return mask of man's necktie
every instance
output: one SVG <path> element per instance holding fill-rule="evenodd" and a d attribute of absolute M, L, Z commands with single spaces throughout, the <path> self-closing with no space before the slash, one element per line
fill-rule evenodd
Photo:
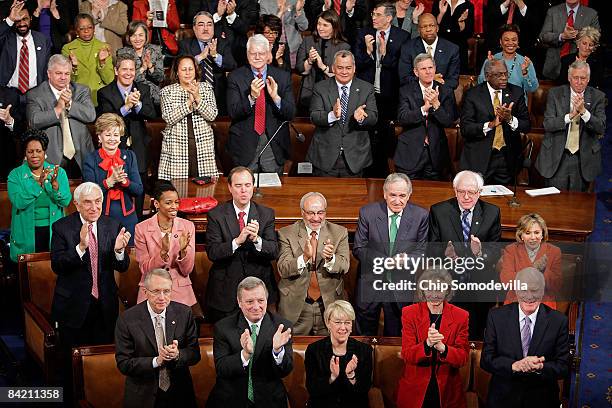
<path fill-rule="evenodd" d="M 521 339 L 523 354 L 525 358 L 528 354 L 529 347 L 531 339 L 531 321 L 530 319 L 527 315 L 524 319 L 524 324 L 521 330 Z"/>
<path fill-rule="evenodd" d="M 566 40 L 562 46 L 560 52 L 560 57 L 563 57 L 569 54 L 571 49 L 571 43 L 574 41 L 570 41 Z M 572 8 L 569 13 L 567 19 L 567 25 L 571 27 L 574 27 L 574 11 Z"/>
<path fill-rule="evenodd" d="M 162 316 L 156 314 L 155 319 L 155 336 L 158 348 L 159 349 L 163 348 L 166 345 L 164 332 L 162 324 Z M 158 384 L 160 389 L 165 392 L 169 389 L 170 385 L 170 381 L 169 372 L 167 367 L 160 367 L 159 374 L 159 380 Z"/>
<path fill-rule="evenodd" d="M 432 58 L 433 56 L 433 47 L 428 45 L 427 48 L 427 54 L 429 54 Z"/>
<path fill-rule="evenodd" d="M 505 143 L 502 124 L 498 125 L 495 129 L 495 134 L 493 144 L 493 148 L 497 150 L 501 150 L 505 145 Z M 494 93 L 494 98 L 493 102 L 494 112 L 497 107 L 501 104 L 500 100 L 499 95 L 501 91 L 497 90 Z"/>
<path fill-rule="evenodd" d="M 310 243 L 312 250 L 312 257 L 310 261 L 311 263 L 310 281 L 308 289 L 307 294 L 310 299 L 316 300 L 320 298 L 321 294 L 320 288 L 318 282 L 316 268 L 317 247 L 318 243 L 316 231 L 312 231 L 311 234 Z"/>
<path fill-rule="evenodd" d="M 22 38 L 22 46 L 20 50 L 19 63 L 18 88 L 23 95 L 29 88 L 29 51 L 26 38 Z"/>
<path fill-rule="evenodd" d="M 212 63 L 209 57 L 202 59 L 203 67 L 204 81 L 214 86 L 214 79 Z M 206 48 L 209 44 L 205 42 L 204 44 L 203 42 L 203 47 Z"/>
<path fill-rule="evenodd" d="M 515 1 L 511 1 L 508 9 L 508 13 L 506 23 L 507 24 L 509 25 L 513 23 L 512 22 L 516 6 L 517 5 L 513 2 Z"/>
<path fill-rule="evenodd" d="M 251 338 L 253 346 L 253 353 L 249 361 L 248 368 L 248 387 L 247 392 L 248 400 L 254 403 L 254 390 L 252 380 L 252 369 L 254 357 L 254 351 L 256 346 L 257 336 L 257 325 L 253 323 L 250 327 L 251 331 Z"/>
<path fill-rule="evenodd" d="M 341 122 L 342 124 L 346 123 L 347 114 L 348 108 L 348 103 L 349 97 L 348 92 L 348 88 L 345 84 L 340 88 L 342 89 L 342 93 L 340 101 L 341 105 Z"/>
<path fill-rule="evenodd" d="M 63 141 L 63 156 L 69 160 L 73 158 L 76 152 L 71 133 L 69 120 L 67 114 L 64 109 L 60 115 L 60 126 L 62 131 Z"/>
<path fill-rule="evenodd" d="M 576 117 L 572 120 L 571 120 L 569 125 L 570 127 L 565 148 L 571 153 L 574 154 L 579 150 L 580 123 L 581 118 L 580 115 L 576 115 Z"/>
<path fill-rule="evenodd" d="M 244 229 L 245 225 L 245 219 L 244 219 L 246 214 L 244 211 L 240 211 L 239 214 L 238 222 L 240 230 L 241 231 Z"/>
<path fill-rule="evenodd" d="M 335 10 L 337 15 L 340 16 L 341 10 L 341 1 L 343 0 L 335 0 L 333 1 L 334 5 L 334 10 Z"/>
<path fill-rule="evenodd" d="M 255 102 L 255 114 L 254 129 L 258 135 L 262 135 L 265 131 L 266 104 L 265 99 L 265 85 Z M 258 79 L 262 79 L 263 77 L 261 73 L 257 74 Z"/>
<path fill-rule="evenodd" d="M 398 217 L 399 219 L 399 214 L 395 213 L 390 216 L 389 241 L 389 255 L 393 255 L 394 248 L 398 230 L 397 221 Z"/>
<path fill-rule="evenodd" d="M 99 295 L 98 286 L 98 250 L 97 241 L 95 236 L 93 232 L 93 224 L 89 224 L 88 226 L 89 244 L 88 248 L 89 248 L 91 266 L 92 276 L 92 287 L 91 294 L 94 298 L 98 299 Z"/>
<path fill-rule="evenodd" d="M 464 241 L 464 242 L 468 242 L 470 237 L 470 231 L 471 227 L 470 223 L 468 219 L 468 216 L 470 212 L 469 210 L 463 210 L 462 213 L 461 220 L 462 230 Z"/>

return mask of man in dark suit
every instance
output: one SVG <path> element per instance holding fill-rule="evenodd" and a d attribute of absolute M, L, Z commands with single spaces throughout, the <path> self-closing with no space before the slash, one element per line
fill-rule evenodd
<path fill-rule="evenodd" d="M 502 49 L 499 47 L 500 29 L 504 24 L 514 24 L 520 29 L 519 36 L 520 54 L 532 58 L 535 51 L 537 40 L 539 33 L 538 28 L 543 20 L 545 12 L 541 13 L 545 6 L 541 0 L 489 0 L 487 6 L 486 17 L 487 29 L 485 33 L 485 49 L 490 51 L 494 54 Z"/>
<path fill-rule="evenodd" d="M 208 6 L 196 10 L 198 11 L 203 10 L 213 14 L 213 20 L 216 25 L 221 24 L 227 32 L 231 32 L 233 37 L 232 46 L 232 52 L 238 66 L 240 67 L 248 63 L 245 46 L 249 29 L 256 24 L 259 16 L 259 2 L 250 0 L 212 0 L 210 1 L 204 0 L 189 2 L 189 9 L 194 11 L 193 6 L 206 2 Z"/>
<path fill-rule="evenodd" d="M 194 16 L 193 21 L 194 38 L 186 39 L 182 40 L 179 45 L 179 55 L 193 55 L 200 66 L 202 74 L 202 80 L 211 84 L 214 90 L 219 116 L 223 116 L 227 115 L 227 84 L 226 73 L 230 72 L 236 68 L 236 63 L 232 54 L 231 46 L 233 36 L 231 31 L 225 29 L 222 24 L 214 25 L 212 15 L 205 11 L 200 11 Z"/>
<path fill-rule="evenodd" d="M 396 171 L 407 174 L 410 178 L 440 180 L 449 161 L 448 144 L 444 128 L 451 126 L 456 118 L 456 113 L 454 93 L 450 88 L 435 81 L 436 68 L 434 59 L 428 53 L 421 53 L 415 58 L 414 69 L 418 81 L 409 81 L 400 87 L 400 99 L 397 123 L 403 126 L 403 131 L 399 138 L 394 156 Z"/>
<path fill-rule="evenodd" d="M 436 69 L 435 81 L 445 85 L 453 90 L 459 86 L 460 58 L 459 47 L 451 42 L 438 36 L 438 23 L 435 17 L 429 13 L 423 13 L 419 18 L 419 32 L 420 36 L 409 41 L 402 45 L 400 60 L 398 66 L 400 82 L 403 84 L 409 81 L 416 81 L 417 78 L 414 72 L 413 65 L 414 58 L 419 54 L 424 53 L 430 53 L 434 58 Z"/>
<path fill-rule="evenodd" d="M 384 336 L 401 336 L 401 311 L 403 304 L 395 300 L 394 294 L 383 293 L 384 301 L 375 292 L 375 286 L 379 276 L 373 271 L 378 259 L 394 257 L 399 254 L 405 254 L 409 256 L 419 256 L 427 239 L 428 227 L 427 221 L 428 213 L 424 208 L 408 202 L 412 191 L 412 185 L 408 177 L 401 173 L 392 173 L 386 178 L 383 189 L 384 193 L 384 201 L 366 205 L 360 209 L 353 253 L 360 262 L 360 273 L 358 277 L 357 288 L 356 321 L 358 333 L 362 335 L 376 335 L 381 307 L 384 311 Z M 410 276 L 410 271 L 398 271 L 397 278 L 405 279 Z"/>
<path fill-rule="evenodd" d="M 281 172 L 285 161 L 289 156 L 291 142 L 287 125 L 281 128 L 283 122 L 293 119 L 295 112 L 295 102 L 293 97 L 290 73 L 267 64 L 271 55 L 268 41 L 262 34 L 257 34 L 248 39 L 247 50 L 249 65 L 241 67 L 231 72 L 228 78 L 228 112 L 231 119 L 227 149 L 231 156 L 235 166 L 247 166 L 254 170 L 258 168 L 258 157 L 261 153 L 261 170 L 265 172 Z M 263 150 L 269 140 L 278 130 L 278 133 L 267 149 Z"/>
<path fill-rule="evenodd" d="M 196 326 L 190 307 L 171 301 L 172 285 L 172 278 L 169 272 L 164 269 L 154 269 L 145 276 L 144 285 L 147 300 L 125 311 L 118 319 L 115 330 L 115 355 L 118 369 L 125 377 L 124 407 L 144 408 L 163 407 L 197 407 L 189 366 L 195 365 L 201 359 Z"/>
<path fill-rule="evenodd" d="M 553 88 L 548 92 L 544 121 L 545 135 L 536 162 L 536 168 L 544 178 L 547 185 L 556 187 L 561 190 L 578 191 L 587 191 L 590 182 L 594 181 L 602 169 L 600 139 L 606 130 L 605 93 L 589 86 L 590 67 L 586 62 L 576 61 L 570 66 L 568 74 L 569 84 Z"/>
<path fill-rule="evenodd" d="M 522 163 L 521 157 L 523 149 L 521 139 L 521 133 L 527 133 L 530 129 L 530 119 L 522 88 L 508 83 L 508 70 L 504 61 L 494 59 L 485 61 L 484 71 L 486 81 L 468 90 L 465 95 L 462 108 L 461 119 L 461 134 L 465 142 L 460 161 L 460 168 L 470 170 L 483 174 L 486 184 L 511 184 L 519 168 L 518 163 Z"/>
<path fill-rule="evenodd" d="M 290 373 L 293 367 L 291 335 L 291 323 L 277 315 L 266 312 L 268 294 L 264 282 L 258 278 L 252 276 L 242 279 L 237 288 L 237 301 L 241 309 L 215 324 L 213 350 L 216 372 L 216 382 L 208 400 L 207 406 L 213 408 L 233 408 L 256 407 L 287 408 L 287 394 L 282 379 Z M 225 296 L 231 296 L 228 291 Z"/>
<path fill-rule="evenodd" d="M 206 236 L 206 248 L 208 257 L 213 264 L 210 270 L 206 296 L 207 309 L 209 320 L 215 322 L 235 312 L 238 306 L 235 299 L 228 294 L 234 293 L 239 282 L 246 276 L 257 276 L 265 282 L 269 296 L 269 303 L 274 306 L 278 299 L 278 290 L 271 263 L 278 255 L 277 239 L 274 225 L 275 217 L 273 210 L 252 201 L 254 176 L 250 169 L 243 167 L 236 167 L 228 174 L 228 188 L 233 197 L 231 201 L 219 205 L 208 213 L 208 220 Z"/>
<path fill-rule="evenodd" d="M 372 27 L 364 28 L 359 31 L 355 42 L 354 49 L 357 71 L 357 77 L 373 85 L 376 99 L 376 104 L 378 111 L 378 120 L 375 130 L 371 133 L 373 157 L 372 176 L 383 177 L 388 174 L 387 158 L 392 156 L 395 145 L 395 138 L 394 127 L 389 123 L 397 117 L 397 106 L 400 82 L 398 74 L 398 64 L 402 45 L 409 40 L 409 33 L 391 24 L 395 16 L 395 7 L 394 3 L 384 2 L 374 8 L 372 14 Z"/>
<path fill-rule="evenodd" d="M 358 29 L 362 27 L 364 20 L 367 20 L 367 5 L 365 0 L 313 0 L 308 2 L 305 8 L 309 25 L 310 32 L 316 29 L 318 17 L 323 11 L 332 9 L 339 15 L 342 32 L 350 44 L 354 44 L 355 37 Z"/>
<path fill-rule="evenodd" d="M 130 233 L 115 219 L 101 215 L 103 198 L 102 190 L 96 183 L 84 182 L 74 190 L 74 202 L 78 211 L 55 222 L 52 226 L 51 255 L 51 268 L 57 276 L 52 304 L 52 319 L 56 322 L 61 339 L 62 363 L 65 379 L 64 386 L 71 387 L 70 351 L 72 347 L 87 344 L 91 345 L 112 343 L 114 328 L 118 313 L 117 286 L 114 277 L 114 271 L 125 272 L 128 268 L 130 259 L 125 250 L 130 238 Z"/>
<path fill-rule="evenodd" d="M 125 135 L 121 141 L 121 148 L 131 148 L 136 154 L 138 169 L 143 185 L 146 185 L 148 177 L 148 146 L 150 139 L 146 129 L 145 120 L 156 118 L 156 112 L 148 85 L 141 83 L 136 87 L 134 83 L 136 61 L 128 55 L 120 55 L 115 61 L 115 80 L 98 91 L 98 104 L 97 111 L 99 115 L 105 113 L 114 113 L 122 117 L 125 123 Z M 136 203 L 136 211 L 140 219 L 142 212 L 144 195 L 140 195 Z"/>
<path fill-rule="evenodd" d="M 367 129 L 372 127 L 376 124 L 378 115 L 373 86 L 369 83 L 354 77 L 355 71 L 355 62 L 354 57 L 350 51 L 338 51 L 334 57 L 333 70 L 336 77 L 317 83 L 314 88 L 310 108 L 311 120 L 316 127 L 315 132 L 306 157 L 313 165 L 313 175 L 318 176 L 345 177 L 361 177 L 363 169 L 372 163 L 372 158 L 369 136 Z"/>
<path fill-rule="evenodd" d="M 0 85 L 0 181 L 6 181 L 9 173 L 23 160 L 23 155 L 17 149 L 17 143 L 21 134 L 25 129 L 24 113 L 18 108 L 19 104 L 19 95 L 12 89 Z"/>
<path fill-rule="evenodd" d="M 568 371 L 569 349 L 568 332 L 568 320 L 565 315 L 541 303 L 545 288 L 545 280 L 543 275 L 538 269 L 530 267 L 518 272 L 515 278 L 527 287 L 516 290 L 518 302 L 513 303 L 491 310 L 488 316 L 485 339 L 480 362 L 481 368 L 493 375 L 489 383 L 487 407 L 502 408 L 530 407 L 555 408 L 560 407 L 558 380 L 566 378 Z"/>
<path fill-rule="evenodd" d="M 469 171 L 461 171 L 454 177 L 453 184 L 456 197 L 433 205 L 429 212 L 428 252 L 431 256 L 446 257 L 454 259 L 459 256 L 465 258 L 479 258 L 484 259 L 484 268 L 480 271 L 476 269 L 460 274 L 453 273 L 453 278 L 464 282 L 471 281 L 487 281 L 491 279 L 494 265 L 497 259 L 497 248 L 489 243 L 498 242 L 501 238 L 501 222 L 500 209 L 495 205 L 479 200 L 484 181 L 480 174 Z M 471 304 L 461 306 L 470 312 L 470 338 L 482 338 L 485 317 L 488 310 L 488 304 Z"/>

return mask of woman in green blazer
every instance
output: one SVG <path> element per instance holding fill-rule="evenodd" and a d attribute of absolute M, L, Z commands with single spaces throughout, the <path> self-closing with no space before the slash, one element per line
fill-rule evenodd
<path fill-rule="evenodd" d="M 51 225 L 57 220 L 64 216 L 64 211 L 71 201 L 71 194 L 68 179 L 64 169 L 45 162 L 45 154 L 48 144 L 48 138 L 42 130 L 30 129 L 23 134 L 22 141 L 25 159 L 22 165 L 12 170 L 8 177 L 8 194 L 12 207 L 10 257 L 16 263 L 20 254 L 48 251 L 51 237 Z"/>

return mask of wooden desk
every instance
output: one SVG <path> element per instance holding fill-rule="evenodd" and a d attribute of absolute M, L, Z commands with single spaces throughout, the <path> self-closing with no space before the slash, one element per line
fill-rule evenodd
<path fill-rule="evenodd" d="M 282 177 L 283 187 L 262 188 L 263 198 L 253 198 L 256 202 L 275 209 L 277 229 L 290 224 L 301 218 L 299 203 L 302 195 L 310 191 L 317 191 L 325 195 L 328 203 L 327 220 L 344 226 L 352 232 L 356 230 L 359 209 L 367 203 L 383 199 L 383 179 L 346 179 L 303 177 Z M 509 197 L 488 197 L 483 199 L 500 207 L 502 214 L 502 235 L 504 239 L 514 240 L 517 220 L 524 214 L 537 212 L 547 221 L 550 241 L 583 242 L 593 229 L 595 205 L 595 195 L 591 193 L 576 193 L 564 192 L 560 194 L 536 198 L 530 197 L 524 193 L 525 188 L 519 188 L 519 199 L 522 204 L 520 208 L 510 208 L 507 204 Z M 432 204 L 448 199 L 454 195 L 451 184 L 447 182 L 417 181 L 413 181 L 413 192 L 410 201 L 428 209 Z M 225 179 L 221 179 L 218 183 L 207 186 L 199 186 L 186 179 L 172 181 L 182 197 L 214 196 L 220 203 L 231 199 Z M 194 215 L 187 217 L 196 224 L 196 231 L 203 233 L 206 229 L 206 215 Z"/>

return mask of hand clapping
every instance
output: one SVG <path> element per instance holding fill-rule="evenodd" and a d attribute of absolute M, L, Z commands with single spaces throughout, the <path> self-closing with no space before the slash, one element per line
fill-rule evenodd
<path fill-rule="evenodd" d="M 116 253 L 123 251 L 127 246 L 131 237 L 131 236 L 130 232 L 126 231 L 125 227 L 122 227 L 116 239 L 114 249 Z"/>
<path fill-rule="evenodd" d="M 273 349 L 275 353 L 279 353 L 284 345 L 286 345 L 291 338 L 291 333 L 292 329 L 288 328 L 284 331 L 284 324 L 279 324 L 278 328 L 273 337 Z"/>

